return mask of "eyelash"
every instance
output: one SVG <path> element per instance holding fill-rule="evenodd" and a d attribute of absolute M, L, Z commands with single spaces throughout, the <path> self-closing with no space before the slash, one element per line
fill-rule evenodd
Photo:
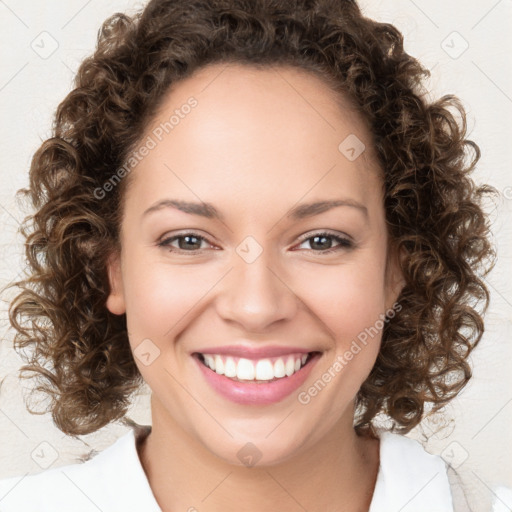
<path fill-rule="evenodd" d="M 344 248 L 349 249 L 355 248 L 353 242 L 348 239 L 339 236 L 328 232 L 318 232 L 301 239 L 299 245 L 306 241 L 307 241 L 316 237 L 327 237 L 333 239 L 340 244 L 336 247 L 324 250 L 315 251 L 311 249 L 314 252 L 323 255 L 332 253 Z M 202 249 L 198 249 L 190 251 L 186 251 L 182 249 L 177 249 L 170 246 L 173 241 L 189 236 L 193 236 L 202 242 L 209 242 L 206 238 L 193 232 L 188 232 L 181 234 L 172 236 L 163 240 L 156 245 L 167 248 L 170 252 L 181 253 L 188 253 L 192 255 L 201 253 Z"/>

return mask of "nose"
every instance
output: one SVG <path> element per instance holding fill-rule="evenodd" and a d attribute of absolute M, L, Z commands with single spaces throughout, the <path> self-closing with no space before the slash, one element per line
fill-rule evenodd
<path fill-rule="evenodd" d="M 267 331 L 280 321 L 284 322 L 293 318 L 298 308 L 299 299 L 294 293 L 286 273 L 280 265 L 267 256 L 271 251 L 264 250 L 254 261 L 249 262 L 237 254 L 233 259 L 233 268 L 225 277 L 220 284 L 216 301 L 218 314 L 224 321 L 238 324 L 246 332 L 258 333 Z"/>

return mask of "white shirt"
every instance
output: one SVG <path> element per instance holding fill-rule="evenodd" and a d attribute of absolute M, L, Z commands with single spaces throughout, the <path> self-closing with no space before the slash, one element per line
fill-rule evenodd
<path fill-rule="evenodd" d="M 139 426 L 121 437 L 109 447 L 85 462 L 48 469 L 38 474 L 0 479 L 0 512 L 162 512 L 153 494 L 138 455 L 136 442 L 150 432 L 151 426 Z M 376 484 L 369 512 L 454 512 L 446 465 L 441 457 L 427 453 L 419 442 L 401 435 L 378 430 L 380 441 L 380 462 Z"/>

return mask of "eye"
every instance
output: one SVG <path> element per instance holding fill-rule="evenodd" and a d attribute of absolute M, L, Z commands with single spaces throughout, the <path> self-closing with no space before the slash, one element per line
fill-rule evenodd
<path fill-rule="evenodd" d="M 353 242 L 346 238 L 327 232 L 320 232 L 302 239 L 300 245 L 308 242 L 312 248 L 313 252 L 321 254 L 326 254 L 345 249 L 350 249 L 354 247 Z M 192 254 L 198 253 L 202 251 L 201 244 L 204 242 L 211 247 L 212 246 L 205 237 L 193 232 L 188 232 L 179 234 L 164 239 L 157 244 L 160 247 L 165 247 L 171 252 L 188 252 Z M 339 244 L 333 247 L 329 240 L 333 240 Z M 171 244 L 177 242 L 177 247 Z"/>
<path fill-rule="evenodd" d="M 303 239 L 300 245 L 306 242 L 310 243 L 311 247 L 318 249 L 313 251 L 321 254 L 328 254 L 343 249 L 350 249 L 354 247 L 354 245 L 352 241 L 346 238 L 327 232 L 320 232 Z M 330 239 L 336 241 L 339 245 L 332 247 L 332 242 L 329 242 Z"/>
<path fill-rule="evenodd" d="M 179 234 L 165 239 L 159 242 L 157 246 L 168 248 L 172 252 L 180 252 L 180 251 L 193 253 L 197 252 L 201 250 L 201 243 L 204 242 L 208 243 L 207 239 L 202 236 L 192 232 L 186 232 L 188 233 Z M 172 246 L 171 244 L 176 241 L 178 241 L 178 247 Z"/>

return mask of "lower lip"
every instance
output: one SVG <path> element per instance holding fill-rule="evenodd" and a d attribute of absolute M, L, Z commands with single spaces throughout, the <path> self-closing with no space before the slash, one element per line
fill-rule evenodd
<path fill-rule="evenodd" d="M 197 356 L 193 356 L 205 378 L 212 388 L 224 397 L 236 403 L 246 405 L 264 405 L 279 402 L 299 388 L 304 382 L 310 373 L 320 354 L 315 353 L 310 359 L 305 366 L 291 376 L 282 378 L 266 383 L 235 381 L 223 375 L 218 374 L 203 364 Z"/>

